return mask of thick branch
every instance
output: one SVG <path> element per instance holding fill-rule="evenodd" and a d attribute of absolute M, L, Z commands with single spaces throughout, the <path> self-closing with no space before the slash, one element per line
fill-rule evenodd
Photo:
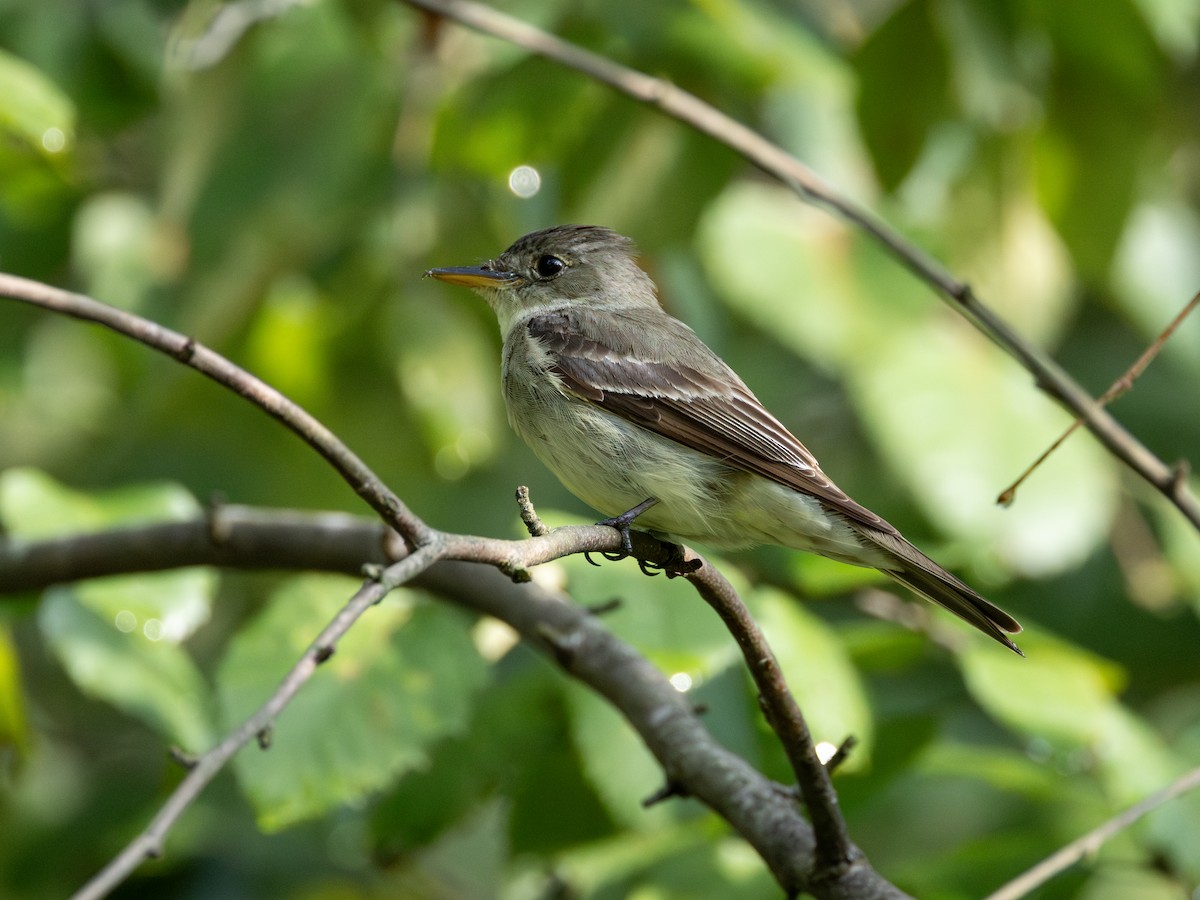
<path fill-rule="evenodd" d="M 914 275 L 931 286 L 1033 375 L 1037 386 L 1076 415 L 1108 450 L 1163 494 L 1200 530 L 1200 505 L 1189 490 L 1178 466 L 1169 466 L 1147 449 L 1045 352 L 1023 338 L 977 297 L 970 286 L 954 277 L 936 261 L 868 211 L 849 200 L 795 157 L 754 131 L 691 94 L 666 81 L 649 76 L 570 43 L 533 26 L 472 0 L 403 0 L 412 5 L 536 53 L 608 85 L 638 101 L 644 102 L 724 144 L 810 202 L 825 206 L 875 240 Z"/>
<path fill-rule="evenodd" d="M 160 852 L 167 831 L 229 757 L 231 742 L 247 743 L 264 729 L 371 599 L 402 576 L 467 608 L 503 620 L 574 677 L 601 693 L 627 718 L 664 769 L 668 782 L 681 793 L 696 797 L 729 822 L 759 852 L 785 891 L 807 890 L 829 898 L 904 897 L 871 868 L 853 844 L 843 848 L 850 865 L 816 867 L 814 833 L 788 796 L 740 759 L 717 745 L 686 701 L 652 665 L 610 633 L 589 612 L 531 585 L 515 583 L 490 567 L 441 560 L 426 549 L 389 568 L 385 585 L 369 581 L 319 638 L 260 711 L 201 759 L 148 827 L 79 896 L 98 897 L 128 875 L 141 861 Z M 344 572 L 358 571 L 364 561 L 391 562 L 405 551 L 400 539 L 377 522 L 347 515 L 259 509 L 229 505 L 193 521 L 155 524 L 32 542 L 0 541 L 0 593 L 31 590 L 82 578 L 207 564 L 246 568 L 321 568 Z M 616 550 L 621 542 L 614 528 L 587 526 L 558 529 L 522 542 L 448 535 L 437 543 L 440 555 L 457 551 L 491 561 L 505 560 L 517 568 L 582 550 Z M 720 586 L 728 583 L 708 564 L 696 588 L 720 596 L 725 607 L 741 602 Z M 667 559 L 672 548 L 635 531 L 635 552 L 652 560 Z M 764 690 L 776 707 L 784 703 L 782 679 Z M 770 649 L 761 643 L 752 652 L 773 658 Z M 824 801 L 809 801 L 812 810 Z"/>
<path fill-rule="evenodd" d="M 819 758 L 805 719 L 787 685 L 777 660 L 761 631 L 735 590 L 719 571 L 706 563 L 697 571 L 687 576 L 705 601 L 715 610 L 738 642 L 747 666 L 756 683 L 767 719 L 780 738 L 787 753 L 815 830 L 817 840 L 815 880 L 834 880 L 861 856 L 851 843 L 829 772 Z"/>

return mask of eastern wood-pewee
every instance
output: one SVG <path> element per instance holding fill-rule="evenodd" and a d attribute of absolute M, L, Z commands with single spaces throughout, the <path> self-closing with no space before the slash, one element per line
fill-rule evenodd
<path fill-rule="evenodd" d="M 502 388 L 512 427 L 572 493 L 606 515 L 616 516 L 653 497 L 657 502 L 639 515 L 639 524 L 667 535 L 729 549 L 768 543 L 817 553 L 850 564 L 875 568 L 949 610 L 1014 651 L 1021 652 L 1004 632 L 1020 632 L 1020 624 L 915 548 L 891 524 L 845 495 L 821 470 L 814 456 L 764 407 L 739 377 L 684 324 L 661 309 L 652 280 L 636 263 L 632 241 L 603 227 L 566 225 L 528 234 L 483 266 L 430 269 L 425 275 L 476 290 L 497 314 L 503 338 Z"/>

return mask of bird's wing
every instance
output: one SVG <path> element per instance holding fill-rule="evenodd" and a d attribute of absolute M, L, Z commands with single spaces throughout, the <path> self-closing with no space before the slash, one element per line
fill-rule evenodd
<path fill-rule="evenodd" d="M 848 497 L 821 470 L 814 456 L 765 408 L 733 372 L 687 330 L 685 334 L 694 365 L 637 358 L 638 354 L 615 350 L 598 330 L 568 310 L 533 316 L 526 325 L 530 337 L 537 341 L 549 360 L 549 370 L 571 394 L 660 435 L 813 497 L 855 522 L 890 535 L 899 533 L 888 522 Z M 618 323 L 614 329 L 629 328 L 628 323 Z"/>

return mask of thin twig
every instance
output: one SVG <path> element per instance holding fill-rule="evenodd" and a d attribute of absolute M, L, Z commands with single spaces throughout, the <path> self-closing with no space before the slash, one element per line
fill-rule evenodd
<path fill-rule="evenodd" d="M 977 297 L 970 286 L 954 277 L 929 255 L 905 239 L 872 214 L 846 198 L 795 157 L 751 129 L 689 93 L 663 80 L 654 78 L 579 47 L 520 20 L 472 0 L 403 0 L 407 4 L 431 12 L 545 57 L 591 77 L 686 124 L 730 148 L 810 202 L 827 207 L 871 237 L 908 270 L 935 289 L 978 328 L 1031 373 L 1040 389 L 1076 414 L 1107 449 L 1168 498 L 1194 526 L 1200 531 L 1200 506 L 1175 467 L 1168 466 L 1125 429 L 1061 367 L 1042 350 L 1024 339 Z"/>
<path fill-rule="evenodd" d="M 988 896 L 985 900 L 1015 900 L 1024 896 L 1087 856 L 1096 853 L 1105 842 L 1150 812 L 1183 794 L 1200 787 L 1200 767 L 1186 773 L 1171 784 L 1149 796 L 1067 845 Z"/>
<path fill-rule="evenodd" d="M 298 435 L 323 456 L 359 495 L 415 547 L 433 540 L 436 533 L 409 510 L 405 504 L 341 441 L 320 422 L 277 390 L 193 339 L 140 316 L 102 303 L 90 297 L 10 274 L 0 272 L 0 295 L 104 326 L 160 352 L 194 369 L 252 402 Z"/>
<path fill-rule="evenodd" d="M 145 829 L 74 895 L 73 900 L 97 900 L 108 894 L 146 860 L 162 856 L 165 837 L 175 823 L 239 749 L 269 730 L 274 721 L 354 622 L 392 589 L 426 568 L 437 559 L 437 552 L 425 546 L 387 569 L 381 579 L 368 579 L 336 616 L 320 633 L 264 703 L 236 729 L 197 760 Z"/>
<path fill-rule="evenodd" d="M 0 273 L 0 295 L 110 328 L 184 363 L 256 404 L 314 447 L 383 518 L 403 535 L 414 552 L 367 582 L 320 634 L 284 680 L 251 718 L 200 758 L 144 831 L 79 891 L 78 898 L 103 897 L 148 858 L 159 855 L 167 832 L 238 749 L 256 736 L 263 744 L 275 716 L 284 708 L 353 622 L 392 588 L 442 558 L 483 562 L 514 574 L 530 566 L 576 552 L 617 549 L 622 539 L 614 529 L 602 526 L 560 529 L 516 543 L 436 531 L 415 516 L 349 448 L 302 408 L 217 353 L 180 334 L 151 321 L 87 297 L 16 276 Z M 805 866 L 799 879 L 795 873 L 796 854 L 805 852 L 803 843 L 790 846 L 781 862 L 774 840 L 746 834 L 785 888 L 793 892 L 807 885 L 837 891 L 860 882 L 872 884 L 879 896 L 903 896 L 868 867 L 848 840 L 827 775 L 817 760 L 828 796 L 799 776 L 814 819 L 826 830 L 818 867 Z M 792 706 L 781 706 L 784 715 L 771 715 L 772 725 L 778 719 L 789 755 L 816 755 L 810 736 L 776 668 L 774 692 Z M 678 548 L 641 533 L 632 535 L 636 558 L 661 567 L 674 560 Z M 229 525 L 220 521 L 221 507 L 216 507 L 203 520 L 205 538 L 216 548 L 227 548 L 232 537 Z M 686 786 L 691 793 L 729 802 L 715 806 L 736 828 L 746 817 L 740 799 Z M 810 884 L 809 871 L 820 874 L 819 882 Z M 668 781 L 678 782 L 667 760 Z"/>
<path fill-rule="evenodd" d="M 549 533 L 549 529 L 542 521 L 533 506 L 527 485 L 520 485 L 516 490 L 516 496 L 521 518 L 530 536 L 537 537 Z"/>
<path fill-rule="evenodd" d="M 1200 302 L 1199 291 L 1174 318 L 1124 374 L 1119 377 L 1097 400 L 1098 405 L 1105 406 L 1131 389 L 1134 382 L 1156 357 L 1172 334 Z M 1078 415 L 1058 438 L 1008 487 L 997 497 L 997 503 L 1003 506 L 1010 506 L 1021 484 L 1084 423 Z"/>
<path fill-rule="evenodd" d="M 713 809 L 749 841 L 787 892 L 809 890 L 823 897 L 903 897 L 853 849 L 853 862 L 832 881 L 816 883 L 814 832 L 783 793 L 739 758 L 721 748 L 706 731 L 686 697 L 675 690 L 658 670 L 604 629 L 593 612 L 550 595 L 534 585 L 518 585 L 486 567 L 442 559 L 417 573 L 411 583 L 449 598 L 467 608 L 505 621 L 579 680 L 601 693 L 624 714 L 661 764 L 668 781 Z M 353 572 L 363 561 L 390 562 L 404 550 L 380 522 L 357 516 L 225 505 L 212 515 L 25 542 L 0 542 L 0 593 L 29 591 L 84 578 L 201 565 Z M 600 526 L 570 526 L 533 540 L 511 541 L 452 536 L 440 543 L 442 553 L 460 552 L 492 562 L 514 560 L 527 564 L 584 549 L 615 550 L 621 539 L 613 529 Z M 170 814 L 165 809 L 88 890 L 101 891 L 115 884 L 145 857 L 161 849 L 166 833 L 203 786 L 192 780 L 186 796 L 170 799 Z M 632 538 L 636 555 L 657 558 L 670 556 L 670 547 L 636 531 Z M 270 717 L 261 716 L 248 721 L 236 735 L 246 743 L 263 733 Z M 317 640 L 311 650 L 314 662 L 332 647 L 333 642 Z M 214 756 L 203 770 L 206 778 L 217 760 Z M 715 578 L 716 569 L 708 565 L 705 578 Z M 282 708 L 273 697 L 270 710 Z"/>

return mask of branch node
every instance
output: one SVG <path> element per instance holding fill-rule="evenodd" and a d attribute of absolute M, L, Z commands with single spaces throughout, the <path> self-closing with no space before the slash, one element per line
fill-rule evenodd
<path fill-rule="evenodd" d="M 689 796 L 689 792 L 679 783 L 669 779 L 663 786 L 642 801 L 643 808 L 649 808 L 668 799 L 676 797 L 683 798 Z"/>
<path fill-rule="evenodd" d="M 1168 484 L 1171 495 L 1177 497 L 1183 492 L 1191 472 L 1191 467 L 1190 462 L 1186 459 L 1180 459 L 1175 462 L 1171 468 L 1170 473 L 1170 478 Z"/>
<path fill-rule="evenodd" d="M 187 337 L 184 342 L 179 348 L 172 351 L 172 355 L 178 360 L 183 363 L 190 363 L 194 357 L 197 347 L 197 343 L 195 339 L 191 337 Z"/>
<path fill-rule="evenodd" d="M 314 654 L 314 661 L 319 665 L 324 663 L 334 655 L 335 650 L 335 646 L 331 644 L 319 647 Z"/>
<path fill-rule="evenodd" d="M 383 578 L 385 570 L 384 566 L 377 563 L 364 563 L 360 570 L 362 575 L 365 579 L 379 584 Z"/>
<path fill-rule="evenodd" d="M 232 527 L 221 514 L 227 500 L 223 492 L 215 491 L 209 495 L 205 510 L 205 514 L 209 539 L 212 544 L 217 547 L 226 546 L 230 538 Z"/>
<path fill-rule="evenodd" d="M 559 665 L 565 669 L 570 670 L 574 657 L 582 643 L 582 635 L 577 631 L 568 632 L 557 629 L 547 624 L 540 624 L 537 629 L 538 634 L 551 648 Z"/>
<path fill-rule="evenodd" d="M 515 583 L 519 584 L 528 583 L 532 580 L 532 576 L 528 568 L 522 564 L 514 560 L 509 560 L 499 564 L 498 567 L 500 571 L 511 579 Z"/>
<path fill-rule="evenodd" d="M 194 768 L 199 761 L 200 757 L 194 754 L 188 752 L 177 746 L 172 745 L 169 749 L 169 755 L 172 760 L 181 767 L 186 770 L 190 770 Z"/>
<path fill-rule="evenodd" d="M 620 598 L 614 598 L 600 603 L 589 605 L 585 607 L 589 614 L 598 617 L 605 615 L 618 609 L 622 606 L 623 602 Z"/>
<path fill-rule="evenodd" d="M 547 534 L 551 531 L 542 521 L 535 510 L 529 495 L 529 490 L 527 486 L 521 485 L 516 488 L 516 498 L 519 508 L 521 518 L 531 537 L 539 537 Z"/>
<path fill-rule="evenodd" d="M 842 764 L 848 759 L 850 754 L 859 741 L 855 735 L 848 735 L 838 747 L 834 753 L 825 763 L 826 770 L 832 773 Z"/>

